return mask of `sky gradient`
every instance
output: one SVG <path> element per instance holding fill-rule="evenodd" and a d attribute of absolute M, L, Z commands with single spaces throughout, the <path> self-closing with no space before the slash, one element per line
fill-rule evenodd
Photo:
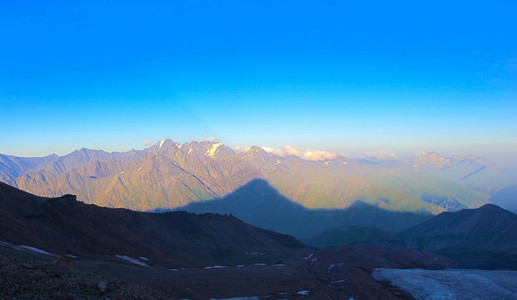
<path fill-rule="evenodd" d="M 62 155 L 82 147 L 112 151 L 142 149 L 146 140 L 155 143 L 167 137 L 179 142 L 212 136 L 231 147 L 256 145 L 278 148 L 289 145 L 299 149 L 320 149 L 341 154 L 377 151 L 413 152 L 417 150 L 438 151 L 446 155 L 475 153 L 497 161 L 517 161 L 517 2 L 513 1 L 237 1 L 157 1 L 152 4 L 136 1 L 83 1 L 79 2 L 1 1 L 0 9 L 0 153 L 22 156 L 40 156 L 56 153 Z"/>

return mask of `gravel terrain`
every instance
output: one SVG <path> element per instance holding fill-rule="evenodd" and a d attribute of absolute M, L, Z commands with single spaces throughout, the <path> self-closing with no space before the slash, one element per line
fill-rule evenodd
<path fill-rule="evenodd" d="M 76 270 L 72 263 L 52 261 L 9 256 L 0 253 L 0 299 L 104 299 L 168 299 L 171 298 L 145 287 L 109 277 Z"/>

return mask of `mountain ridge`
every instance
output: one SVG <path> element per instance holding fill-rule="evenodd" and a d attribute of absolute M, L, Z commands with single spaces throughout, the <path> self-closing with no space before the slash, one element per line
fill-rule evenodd
<path fill-rule="evenodd" d="M 106 208 L 77 201 L 75 195 L 66 195 L 59 198 L 47 198 L 33 195 L 0 182 L 0 240 L 8 243 L 26 245 L 60 255 L 71 254 L 105 260 L 106 255 L 113 258 L 117 255 L 126 255 L 130 257 L 147 257 L 147 263 L 171 267 L 200 267 L 208 265 L 245 263 L 258 258 L 246 253 L 259 252 L 265 253 L 261 260 L 274 261 L 305 247 L 302 243 L 290 236 L 269 231 L 251 226 L 232 216 L 209 214 L 198 215 L 185 212 L 171 212 L 160 214 L 153 213 L 135 212 L 125 209 Z"/>
<path fill-rule="evenodd" d="M 505 180 L 492 180 L 496 186 L 516 181 L 492 164 L 465 179 L 460 179 L 473 172 L 470 168 L 461 167 L 456 163 L 447 168 L 416 168 L 402 161 L 391 160 L 372 164 L 340 156 L 322 161 L 308 161 L 296 156 L 281 156 L 268 152 L 254 145 L 245 153 L 238 153 L 218 142 L 195 141 L 179 144 L 167 139 L 144 150 L 110 153 L 100 150 L 80 149 L 61 157 L 53 155 L 39 160 L 0 155 L 0 179 L 16 187 L 49 197 L 54 197 L 66 194 L 77 194 L 82 201 L 109 207 L 123 207 L 135 210 L 172 209 L 191 203 L 224 197 L 253 179 L 265 179 L 288 198 L 309 208 L 345 208 L 358 199 L 392 210 L 409 211 L 425 210 L 434 213 L 466 207 L 476 207 L 488 201 L 492 183 L 486 185 L 485 174 Z M 466 157 L 463 161 L 478 161 L 478 157 Z"/>
<path fill-rule="evenodd" d="M 504 269 L 506 268 L 517 269 L 517 215 L 493 204 L 488 204 L 476 209 L 465 209 L 455 212 L 444 212 L 422 223 L 400 232 L 389 242 L 383 243 L 388 245 L 421 251 L 425 251 L 448 256 L 457 261 L 460 266 L 472 268 Z"/>

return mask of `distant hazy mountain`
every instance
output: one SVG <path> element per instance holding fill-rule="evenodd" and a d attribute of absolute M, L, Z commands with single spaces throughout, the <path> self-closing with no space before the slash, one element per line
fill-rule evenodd
<path fill-rule="evenodd" d="M 489 201 L 492 203 L 497 205 L 514 213 L 517 213 L 517 185 L 512 185 L 514 186 L 507 187 L 502 189 L 497 192 L 491 197 Z"/>
<path fill-rule="evenodd" d="M 466 186 L 476 191 L 483 193 L 488 196 L 500 189 L 514 184 L 517 179 L 517 174 L 516 170 L 506 169 L 498 166 L 494 163 L 472 154 L 465 156 L 459 156 L 451 158 L 442 156 L 434 152 L 429 153 L 422 153 L 411 160 L 414 168 L 421 171 L 457 181 Z"/>
<path fill-rule="evenodd" d="M 146 263 L 172 267 L 196 267 L 224 264 L 250 263 L 258 258 L 250 253 L 261 252 L 260 261 L 273 263 L 305 246 L 292 237 L 253 227 L 233 217 L 211 214 L 197 215 L 184 212 L 171 212 L 162 214 L 135 212 L 125 209 L 104 208 L 76 201 L 75 196 L 67 195 L 60 198 L 47 198 L 35 196 L 0 182 L 0 241 L 30 246 L 60 255 L 70 253 L 84 257 L 104 259 L 112 259 L 117 255 L 123 255 L 135 258 L 146 257 Z"/>
<path fill-rule="evenodd" d="M 345 208 L 359 200 L 387 210 L 435 213 L 477 207 L 487 202 L 491 195 L 503 188 L 517 184 L 517 175 L 479 157 L 446 158 L 434 153 L 420 155 L 409 161 L 395 159 L 370 161 L 363 159 L 352 159 L 341 157 L 323 161 L 308 161 L 295 156 L 280 157 L 255 146 L 245 153 L 237 153 L 220 143 L 194 141 L 183 145 L 166 139 L 145 150 L 109 153 L 101 150 L 80 149 L 64 156 L 53 155 L 40 158 L 23 158 L 0 154 L 0 180 L 27 191 L 49 197 L 55 197 L 67 194 L 76 194 L 80 201 L 108 207 L 122 207 L 141 211 L 174 209 L 194 202 L 222 198 L 248 182 L 258 178 L 266 180 L 284 196 L 308 208 Z"/>

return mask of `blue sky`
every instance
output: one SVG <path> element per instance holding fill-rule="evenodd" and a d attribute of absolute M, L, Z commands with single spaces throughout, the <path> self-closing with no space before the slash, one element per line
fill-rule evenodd
<path fill-rule="evenodd" d="M 448 155 L 475 153 L 499 161 L 512 160 L 517 151 L 517 1 L 183 1 L 156 1 L 151 4 L 140 1 L 1 1 L 0 9 L 0 153 L 24 156 L 40 156 L 52 153 L 65 154 L 81 147 L 118 151 L 143 148 L 145 140 L 156 142 L 167 137 L 179 142 L 213 136 L 232 147 L 257 145 L 280 148 L 288 144 L 298 149 L 319 149 L 340 153 L 358 153 L 364 151 L 412 152 L 416 150 L 439 151 Z"/>

